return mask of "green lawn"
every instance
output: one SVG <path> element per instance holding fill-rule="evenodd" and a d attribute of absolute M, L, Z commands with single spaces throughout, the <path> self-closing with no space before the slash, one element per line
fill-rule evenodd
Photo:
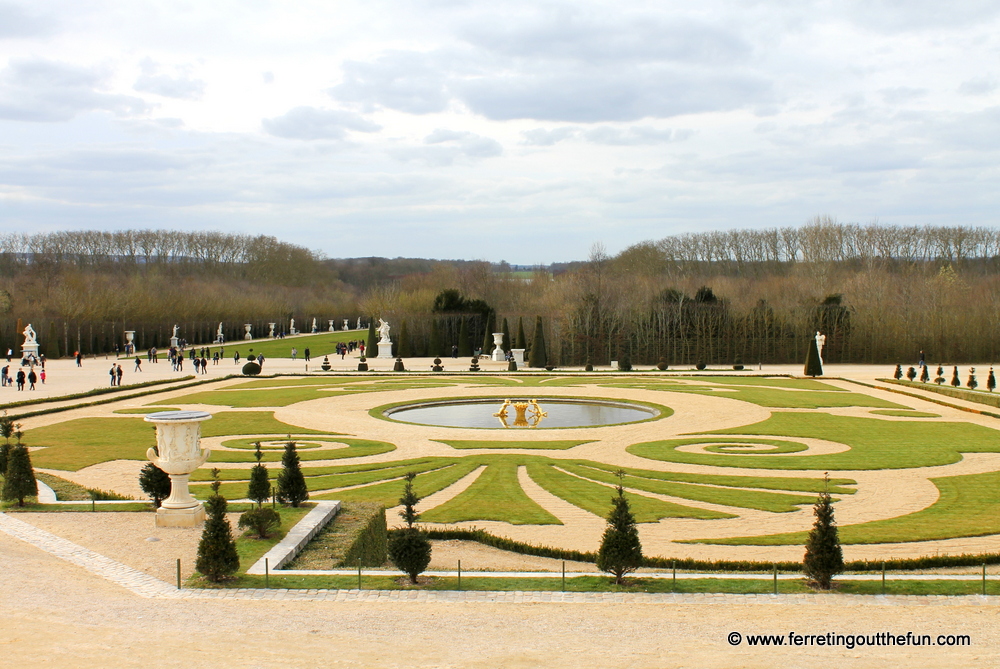
<path fill-rule="evenodd" d="M 584 510 L 601 517 L 605 517 L 611 509 L 612 499 L 615 493 L 613 488 L 590 480 L 584 479 L 562 472 L 550 465 L 536 462 L 527 465 L 527 473 L 535 483 L 552 494 Z M 626 495 L 637 523 L 655 522 L 667 517 L 710 519 L 736 517 L 732 514 L 691 507 L 627 492 Z"/>
<path fill-rule="evenodd" d="M 676 450 L 678 446 L 692 442 L 688 438 L 634 444 L 625 450 L 638 456 L 656 460 L 725 467 L 745 467 L 769 469 L 847 470 L 864 470 L 925 467 L 950 464 L 960 461 L 963 453 L 984 452 L 1000 452 L 1000 431 L 974 424 L 957 422 L 889 421 L 873 418 L 838 416 L 822 413 L 774 412 L 769 419 L 756 424 L 714 432 L 709 434 L 741 434 L 823 439 L 848 445 L 850 449 L 840 453 L 812 456 L 691 453 Z"/>
<path fill-rule="evenodd" d="M 491 463 L 467 489 L 443 504 L 421 513 L 421 522 L 452 523 L 465 521 L 490 520 L 521 524 L 544 525 L 562 523 L 530 498 L 523 490 L 518 480 L 518 466 L 516 461 Z"/>
<path fill-rule="evenodd" d="M 882 415 L 896 417 L 923 418 L 938 418 L 942 416 L 940 414 L 911 410 L 873 410 L 868 413 L 878 415 Z"/>
<path fill-rule="evenodd" d="M 940 491 L 940 496 L 934 504 L 917 512 L 893 518 L 838 527 L 841 544 L 868 544 L 924 541 L 1000 534 L 1000 496 L 996 495 L 1000 487 L 1000 471 L 988 473 L 931 479 Z M 805 544 L 807 529 L 800 532 L 761 536 L 691 541 L 686 543 L 703 543 L 733 545 L 788 545 Z"/>
<path fill-rule="evenodd" d="M 30 447 L 44 447 L 44 450 L 31 451 L 33 465 L 43 468 L 76 471 L 85 467 L 112 460 L 146 460 L 146 450 L 155 445 L 155 428 L 141 418 L 124 417 L 80 418 L 27 430 L 24 435 L 24 443 Z M 201 423 L 202 436 L 221 436 L 229 434 L 278 434 L 312 432 L 276 420 L 271 412 L 219 412 L 212 419 Z"/>

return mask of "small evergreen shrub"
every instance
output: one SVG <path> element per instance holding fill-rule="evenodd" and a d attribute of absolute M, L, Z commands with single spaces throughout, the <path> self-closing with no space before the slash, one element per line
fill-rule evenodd
<path fill-rule="evenodd" d="M 141 470 L 139 478 L 139 485 L 142 491 L 149 497 L 153 504 L 154 508 L 159 508 L 163 500 L 170 496 L 171 488 L 171 482 L 168 474 L 164 472 L 151 462 L 148 462 Z"/>
<path fill-rule="evenodd" d="M 297 454 L 295 442 L 290 440 L 286 443 L 282 459 L 282 470 L 277 477 L 277 500 L 283 504 L 288 504 L 297 509 L 302 502 L 308 500 L 309 495 L 300 464 L 300 460 Z"/>
<path fill-rule="evenodd" d="M 17 501 L 19 507 L 23 507 L 25 498 L 37 496 L 37 485 L 27 446 L 18 444 L 10 447 L 5 475 L 2 490 L 0 490 L 0 499 L 7 501 Z"/>
<path fill-rule="evenodd" d="M 396 372 L 402 372 L 406 371 L 403 361 L 401 357 L 397 357 L 394 362 L 393 371 Z"/>
<path fill-rule="evenodd" d="M 441 358 L 437 357 L 433 360 L 432 371 L 438 372 L 444 371 Z"/>
<path fill-rule="evenodd" d="M 900 364 L 897 364 L 893 373 L 893 377 L 897 380 L 901 379 L 903 375 L 902 369 Z"/>
<path fill-rule="evenodd" d="M 246 376 L 254 376 L 259 375 L 262 369 L 260 365 L 256 362 L 252 361 L 245 364 L 242 368 L 242 374 Z"/>
<path fill-rule="evenodd" d="M 961 387 L 961 383 L 959 378 L 958 369 L 955 365 L 953 369 L 953 374 L 951 382 L 951 385 L 956 388 Z"/>
<path fill-rule="evenodd" d="M 661 357 L 657 363 L 656 368 L 661 371 L 664 371 L 668 369 L 668 364 L 665 358 Z"/>
<path fill-rule="evenodd" d="M 618 371 L 632 371 L 632 365 L 629 354 L 625 354 L 618 360 Z"/>
<path fill-rule="evenodd" d="M 818 588 L 824 590 L 832 589 L 832 577 L 844 571 L 844 565 L 842 551 L 835 521 L 832 500 L 828 490 L 823 490 L 814 506 L 815 522 L 809 534 L 803 564 L 803 572 L 814 581 Z M 828 485 L 828 474 L 825 478 Z"/>
<path fill-rule="evenodd" d="M 366 361 L 367 360 L 366 356 L 361 356 L 357 369 L 359 371 L 370 371 Z"/>
<path fill-rule="evenodd" d="M 912 383 L 917 376 L 917 373 L 914 367 L 909 367 L 906 373 L 907 379 Z"/>
<path fill-rule="evenodd" d="M 978 387 L 978 382 L 975 376 L 975 368 L 970 368 L 969 375 L 966 384 L 969 389 L 973 390 Z"/>
<path fill-rule="evenodd" d="M 334 556 L 334 568 L 356 566 L 360 563 L 364 567 L 382 567 L 388 559 L 388 535 L 384 507 L 380 504 L 358 505 L 367 516 L 367 522 L 358 530 L 342 556 Z"/>
<path fill-rule="evenodd" d="M 928 367 L 926 364 L 921 366 L 920 382 L 926 383 L 930 380 Z"/>
<path fill-rule="evenodd" d="M 227 500 L 217 492 L 221 484 L 218 478 L 219 471 L 217 468 L 212 471 L 214 480 L 212 484 L 213 493 L 206 502 L 207 516 L 198 548 L 196 564 L 196 569 L 208 580 L 213 583 L 218 583 L 224 580 L 239 569 L 239 558 L 229 522 L 226 516 Z"/>
<path fill-rule="evenodd" d="M 513 359 L 512 359 L 508 362 L 508 366 L 507 371 L 510 372 L 514 372 L 518 371 L 518 367 L 517 362 Z"/>
<path fill-rule="evenodd" d="M 259 441 L 255 443 L 255 452 L 256 464 L 251 468 L 247 494 L 247 498 L 253 501 L 257 504 L 258 508 L 271 497 L 272 487 L 269 480 L 269 474 L 266 466 L 261 462 L 263 455 L 261 449 L 261 444 Z"/>
<path fill-rule="evenodd" d="M 934 380 L 935 383 L 939 385 L 943 384 L 946 380 L 944 377 L 944 373 L 943 366 L 939 365 L 936 372 L 936 377 Z"/>
<path fill-rule="evenodd" d="M 696 369 L 700 371 L 702 371 L 706 369 L 707 365 L 708 364 L 703 361 L 699 361 L 696 365 Z"/>
<path fill-rule="evenodd" d="M 238 526 L 240 529 L 247 530 L 260 539 L 264 539 L 268 538 L 273 530 L 280 526 L 280 516 L 277 511 L 269 507 L 260 507 L 251 509 L 242 513 L 238 521 Z"/>
<path fill-rule="evenodd" d="M 419 517 L 415 507 L 419 500 L 413 489 L 413 481 L 417 475 L 413 472 L 408 472 L 405 477 L 404 493 L 398 502 L 404 507 L 399 513 L 406 523 L 406 527 L 392 531 L 388 538 L 388 552 L 390 560 L 400 570 L 407 574 L 412 584 L 417 584 L 417 578 L 427 567 L 430 562 L 432 548 L 428 537 L 415 524 Z"/>
<path fill-rule="evenodd" d="M 621 482 L 625 472 L 618 471 L 619 483 L 616 487 L 617 494 L 612 497 L 612 505 L 597 556 L 596 565 L 602 571 L 612 574 L 616 584 L 622 584 L 626 575 L 638 569 L 643 563 L 642 550 L 635 518 L 632 513 Z"/>

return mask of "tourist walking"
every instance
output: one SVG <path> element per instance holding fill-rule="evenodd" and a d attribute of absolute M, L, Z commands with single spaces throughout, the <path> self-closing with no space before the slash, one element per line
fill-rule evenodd
<path fill-rule="evenodd" d="M 311 357 L 309 348 L 305 348 L 304 353 L 304 358 L 306 362 L 310 361 Z"/>
<path fill-rule="evenodd" d="M 35 384 L 37 380 L 37 375 L 32 368 L 27 377 L 29 384 L 29 390 L 36 390 Z"/>
<path fill-rule="evenodd" d="M 82 353 L 78 351 L 75 354 L 76 363 L 77 367 L 82 367 Z"/>
<path fill-rule="evenodd" d="M 109 372 L 110 376 L 110 385 L 115 387 L 116 383 L 116 369 L 114 364 L 112 364 Z"/>
<path fill-rule="evenodd" d="M 141 358 L 137 355 L 135 358 L 135 366 L 134 371 L 142 372 L 141 365 Z"/>
<path fill-rule="evenodd" d="M 0 384 L 5 388 L 8 384 L 9 365 L 3 367 L 0 371 Z"/>
<path fill-rule="evenodd" d="M 116 372 L 117 386 L 121 387 L 121 381 L 123 374 L 123 369 L 119 363 L 116 368 Z"/>
<path fill-rule="evenodd" d="M 201 373 L 203 374 L 207 374 L 207 367 L 208 361 L 206 357 L 202 357 L 201 360 Z"/>
<path fill-rule="evenodd" d="M 234 353 L 234 363 L 239 366 L 240 360 L 240 355 L 238 351 Z"/>
<path fill-rule="evenodd" d="M 25 373 L 23 370 L 19 370 L 16 375 L 17 391 L 24 391 L 25 379 Z"/>
<path fill-rule="evenodd" d="M 291 352 L 291 360 L 295 360 L 297 356 L 297 348 L 292 347 Z"/>
<path fill-rule="evenodd" d="M 42 384 L 44 385 L 46 381 L 46 371 L 44 367 L 42 367 L 40 371 L 39 376 L 40 379 Z"/>

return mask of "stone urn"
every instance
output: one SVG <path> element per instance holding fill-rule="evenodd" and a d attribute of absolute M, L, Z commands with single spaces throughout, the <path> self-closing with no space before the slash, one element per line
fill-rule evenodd
<path fill-rule="evenodd" d="M 251 333 L 252 325 L 253 324 L 247 323 L 244 326 L 245 331 L 244 340 L 252 340 L 253 338 Z"/>
<path fill-rule="evenodd" d="M 505 353 L 502 347 L 504 332 L 496 332 L 492 334 L 494 341 L 494 348 L 492 352 L 492 360 L 494 361 L 501 362 L 505 360 Z"/>
<path fill-rule="evenodd" d="M 171 493 L 156 512 L 156 527 L 194 527 L 205 520 L 205 511 L 203 505 L 192 497 L 189 490 L 189 475 L 208 460 L 211 451 L 200 447 L 200 423 L 213 417 L 210 413 L 201 411 L 167 411 L 149 414 L 143 419 L 156 425 L 157 449 L 147 449 L 147 458 L 155 465 L 170 476 L 171 484 Z"/>

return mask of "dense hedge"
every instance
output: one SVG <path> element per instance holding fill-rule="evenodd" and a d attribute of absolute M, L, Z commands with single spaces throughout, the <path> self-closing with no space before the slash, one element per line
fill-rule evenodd
<path fill-rule="evenodd" d="M 431 540 L 460 540 L 473 541 L 496 548 L 527 555 L 595 563 L 596 553 L 571 550 L 529 544 L 494 535 L 482 530 L 447 529 L 426 531 Z M 802 563 L 789 561 L 774 562 L 736 561 L 724 560 L 710 561 L 687 558 L 677 559 L 645 556 L 643 566 L 655 568 L 674 568 L 692 571 L 717 572 L 766 572 L 775 568 L 784 572 L 800 572 Z M 918 558 L 884 560 L 885 568 L 892 571 L 969 566 L 978 566 L 984 564 L 1000 564 L 1000 553 L 964 554 L 956 556 L 929 556 Z M 846 571 L 877 571 L 882 569 L 883 560 L 857 560 L 844 563 Z"/>
<path fill-rule="evenodd" d="M 365 504 L 357 503 L 353 505 L 357 513 L 363 517 L 367 517 L 365 521 L 359 523 L 352 536 L 348 537 L 347 547 L 342 556 L 333 555 L 334 568 L 358 566 L 359 560 L 362 567 L 379 567 L 384 565 L 388 559 L 387 540 L 387 527 L 384 507 L 380 504 Z"/>

